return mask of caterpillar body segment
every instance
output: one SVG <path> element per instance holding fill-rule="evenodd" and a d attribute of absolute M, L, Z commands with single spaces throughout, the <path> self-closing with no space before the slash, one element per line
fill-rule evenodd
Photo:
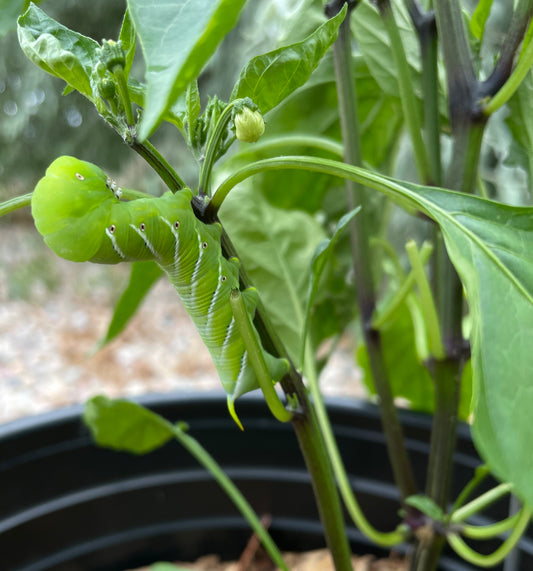
<path fill-rule="evenodd" d="M 60 157 L 53 162 L 35 188 L 32 199 L 32 213 L 37 228 L 50 248 L 58 255 L 69 260 L 109 264 L 134 261 L 153 260 L 164 270 L 177 291 L 210 353 L 228 397 L 228 406 L 235 420 L 234 400 L 243 394 L 258 387 L 256 376 L 249 362 L 246 347 L 237 327 L 229 301 L 232 289 L 239 289 L 239 264 L 237 259 L 226 259 L 222 254 L 220 241 L 222 229 L 219 223 L 206 225 L 196 217 L 191 206 L 192 192 L 187 188 L 175 194 L 169 192 L 158 198 L 143 198 L 128 202 L 120 201 L 120 189 L 95 165 L 70 157 Z M 288 370 L 288 361 L 274 357 L 262 349 L 273 382 L 279 381 Z M 257 291 L 252 287 L 241 292 L 248 314 L 253 320 L 258 300 Z M 255 332 L 259 344 L 259 335 Z"/>

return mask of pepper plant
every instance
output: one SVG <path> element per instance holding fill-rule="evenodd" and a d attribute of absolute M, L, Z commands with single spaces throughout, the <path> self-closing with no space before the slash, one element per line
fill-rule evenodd
<path fill-rule="evenodd" d="M 242 322 L 253 331 L 244 346 L 250 355 L 260 342 L 269 353 L 289 363 L 280 385 L 288 400 L 282 405 L 269 380 L 262 387 L 269 406 L 280 421 L 292 422 L 313 482 L 316 500 L 336 570 L 352 569 L 341 507 L 343 503 L 359 529 L 380 547 L 411 543 L 410 567 L 415 571 L 435 570 L 446 542 L 468 562 L 480 567 L 498 564 L 515 546 L 529 523 L 533 501 L 531 477 L 533 334 L 533 210 L 528 205 L 532 172 L 533 92 L 532 0 L 482 0 L 473 8 L 460 0 L 305 1 L 291 15 L 288 37 L 274 50 L 256 55 L 243 66 L 229 95 L 201 92 L 202 73 L 218 46 L 238 22 L 245 0 L 203 0 L 152 5 L 144 0 L 129 0 L 119 35 L 101 44 L 59 24 L 32 3 L 18 21 L 20 47 L 35 64 L 66 83 L 65 94 L 75 91 L 90 100 L 106 123 L 157 172 L 167 189 L 179 195 L 186 186 L 193 190 L 193 215 L 205 225 L 222 222 L 221 256 L 240 258 L 240 290 L 254 284 L 260 297 L 253 323 Z M 396 530 L 375 530 L 361 511 L 338 452 L 319 386 L 320 373 L 327 360 L 318 350 L 328 338 L 338 339 L 355 323 L 359 332 L 354 350 L 368 389 L 379 405 L 393 473 L 401 499 L 403 519 Z M 96 397 L 88 403 L 85 418 L 99 444 L 143 454 L 176 437 L 211 470 L 261 536 L 272 558 L 284 569 L 280 554 L 238 491 L 182 425 L 175 425 L 131 403 Z M 433 429 L 425 489 L 417 489 L 397 410 L 395 397 L 403 397 L 412 409 L 433 413 Z M 455 436 L 459 419 L 469 422 L 476 447 L 485 464 L 459 497 L 450 497 Z M 161 272 L 153 262 L 134 262 L 129 285 L 115 311 L 105 342 L 119 334 Z M 189 147 L 188 161 L 197 164 L 196 176 L 182 177 L 183 165 L 171 164 L 149 140 L 163 122 L 172 125 Z M 465 521 L 505 494 L 514 494 L 521 506 L 514 516 L 483 529 Z M 489 539 L 510 532 L 492 555 L 478 554 L 464 539 Z M 478 484 L 490 472 L 501 484 L 472 499 Z M 2 214 L 30 204 L 32 193 L 2 204 Z M 145 64 L 144 79 L 131 74 L 138 42 Z M 124 190 L 124 198 L 135 201 L 142 194 Z M 237 316 L 239 293 L 228 300 Z"/>

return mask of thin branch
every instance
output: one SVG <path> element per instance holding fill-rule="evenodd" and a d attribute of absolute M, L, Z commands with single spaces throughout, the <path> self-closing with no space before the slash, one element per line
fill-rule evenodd
<path fill-rule="evenodd" d="M 501 54 L 492 73 L 480 87 L 480 98 L 494 95 L 500 89 L 510 76 L 512 72 L 516 53 L 524 38 L 525 31 L 528 27 L 533 14 L 533 0 L 519 0 L 518 4 L 513 14 L 508 33 L 503 40 Z"/>

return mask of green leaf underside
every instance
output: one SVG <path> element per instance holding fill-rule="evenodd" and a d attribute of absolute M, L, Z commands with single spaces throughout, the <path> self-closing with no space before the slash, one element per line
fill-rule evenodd
<path fill-rule="evenodd" d="M 162 275 L 164 271 L 154 262 L 149 261 L 145 262 L 136 262 L 132 263 L 130 278 L 128 285 L 122 294 L 115 308 L 112 318 L 105 336 L 98 345 L 101 347 L 108 343 L 121 333 L 134 315 L 144 299 L 152 287 Z"/>
<path fill-rule="evenodd" d="M 143 51 L 146 63 L 146 105 L 141 122 L 139 136 L 142 141 L 154 130 L 164 114 L 192 80 L 196 78 L 221 41 L 234 26 L 246 0 L 170 0 L 154 3 L 149 0 L 128 0 L 128 5 Z"/>
<path fill-rule="evenodd" d="M 65 81 L 67 85 L 79 91 L 92 100 L 92 93 L 91 81 L 92 71 L 97 61 L 96 51 L 99 47 L 98 43 L 92 39 L 66 28 L 48 16 L 32 3 L 27 11 L 18 19 L 18 34 L 21 47 L 29 59 L 36 65 L 48 73 Z"/>
<path fill-rule="evenodd" d="M 158 448 L 174 437 L 174 429 L 173 425 L 160 416 L 137 404 L 126 400 L 112 400 L 102 396 L 95 396 L 87 402 L 84 414 L 84 421 L 91 431 L 98 445 L 135 454 L 145 454 Z"/>
<path fill-rule="evenodd" d="M 304 84 L 315 69 L 326 52 L 336 39 L 339 27 L 346 16 L 346 5 L 342 10 L 333 18 L 327 21 L 303 41 L 284 47 L 280 48 L 254 58 L 243 68 L 231 95 L 230 100 L 249 97 L 256 103 L 263 114 L 271 110 L 298 88 Z"/>

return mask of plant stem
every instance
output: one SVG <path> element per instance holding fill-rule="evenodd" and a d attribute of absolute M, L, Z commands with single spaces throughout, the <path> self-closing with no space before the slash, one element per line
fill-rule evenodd
<path fill-rule="evenodd" d="M 392 53 L 397 68 L 399 91 L 404 117 L 411 141 L 418 172 L 421 180 L 426 184 L 431 180 L 430 167 L 421 128 L 420 114 L 411 79 L 410 71 L 402 41 L 394 16 L 390 0 L 378 0 L 378 7 L 390 40 Z"/>
<path fill-rule="evenodd" d="M 395 313 L 403 303 L 412 290 L 415 284 L 415 274 L 413 268 L 406 277 L 400 287 L 391 298 L 387 302 L 385 306 L 381 308 L 378 314 L 375 314 L 372 321 L 373 327 L 380 329 Z M 419 253 L 420 261 L 423 267 L 427 263 L 433 251 L 433 246 L 428 242 L 424 242 Z"/>
<path fill-rule="evenodd" d="M 470 525 L 466 524 L 462 526 L 461 533 L 463 536 L 473 539 L 489 539 L 500 535 L 515 527 L 520 516 L 520 512 L 518 512 L 499 522 L 492 524 L 481 526 Z"/>
<path fill-rule="evenodd" d="M 146 160 L 157 173 L 163 181 L 172 192 L 178 191 L 186 187 L 186 185 L 176 172 L 166 160 L 148 140 L 146 140 L 142 143 L 135 139 L 130 144 L 131 148 Z"/>
<path fill-rule="evenodd" d="M 113 68 L 112 72 L 115 77 L 119 93 L 119 96 L 123 106 L 126 115 L 126 119 L 129 126 L 135 126 L 135 121 L 132 108 L 128 90 L 127 81 L 124 74 L 124 69 L 122 65 L 117 65 Z"/>
<path fill-rule="evenodd" d="M 516 91 L 533 65 L 533 41 L 530 41 L 527 47 L 522 54 L 516 67 L 509 78 L 483 108 L 483 113 L 487 116 L 489 116 L 505 104 L 512 96 Z"/>
<path fill-rule="evenodd" d="M 344 466 L 327 413 L 320 389 L 315 366 L 311 366 L 306 369 L 311 394 L 322 433 L 324 437 L 333 468 L 344 503 L 353 521 L 360 531 L 372 541 L 378 545 L 391 547 L 405 540 L 405 530 L 400 529 L 390 532 L 381 532 L 375 529 L 366 518 L 362 511 L 353 491 Z M 310 353 L 310 347 L 306 352 Z"/>
<path fill-rule="evenodd" d="M 299 404 L 304 406 L 304 414 L 294 416 L 293 425 L 308 469 L 311 476 L 315 496 L 321 520 L 325 530 L 326 538 L 333 560 L 336 571 L 352 571 L 351 556 L 350 548 L 347 539 L 343 515 L 334 476 L 324 440 L 317 420 L 316 413 L 306 397 L 302 404 L 302 397 L 298 395 Z"/>
<path fill-rule="evenodd" d="M 32 193 L 28 193 L 23 195 L 17 196 L 5 201 L 0 204 L 0 217 L 15 211 L 26 206 L 29 206 L 31 202 Z"/>
<path fill-rule="evenodd" d="M 414 240 L 409 240 L 405 246 L 419 292 L 421 307 L 424 315 L 428 333 L 428 337 L 431 353 L 438 359 L 443 358 L 444 354 L 444 349 L 440 334 L 439 320 L 429 282 L 427 278 L 421 255 Z"/>
<path fill-rule="evenodd" d="M 263 352 L 258 342 L 257 335 L 254 330 L 243 299 L 240 290 L 236 289 L 231 292 L 230 299 L 230 303 L 235 321 L 244 343 L 248 357 L 267 404 L 274 417 L 281 422 L 287 422 L 291 420 L 293 415 L 283 404 L 280 400 L 273 384 L 272 379 L 266 364 Z"/>
<path fill-rule="evenodd" d="M 503 496 L 512 492 L 513 488 L 512 484 L 508 483 L 503 483 L 488 491 L 457 510 L 451 514 L 450 519 L 451 523 L 457 523 L 462 521 L 481 511 L 499 499 Z"/>
<path fill-rule="evenodd" d="M 434 360 L 435 404 L 434 423 L 432 433 L 426 492 L 444 511 L 447 507 L 451 483 L 460 393 L 460 384 L 462 365 L 464 356 L 462 330 L 462 285 L 445 249 L 441 231 L 436 232 L 436 256 L 433 288 L 438 310 L 441 330 L 441 337 L 445 350 L 445 357 Z M 454 141 L 454 152 L 446 187 L 471 192 L 474 186 L 483 129 L 483 125 L 475 124 L 470 129 L 461 127 Z"/>
<path fill-rule="evenodd" d="M 466 485 L 456 499 L 451 509 L 452 514 L 458 509 L 463 506 L 466 501 L 474 491 L 490 473 L 490 470 L 487 465 L 484 464 L 477 467 L 474 474 L 472 478 Z"/>
<path fill-rule="evenodd" d="M 427 182 L 440 187 L 442 180 L 441 147 L 440 143 L 441 125 L 439 106 L 438 54 L 438 42 L 436 24 L 434 14 L 426 14 L 422 19 L 419 29 L 419 38 L 422 62 L 422 84 L 424 115 L 425 139 L 430 169 L 430 178 Z"/>
<path fill-rule="evenodd" d="M 450 545 L 458 555 L 468 562 L 480 567 L 493 567 L 502 561 L 512 550 L 517 544 L 528 525 L 531 518 L 531 510 L 524 508 L 521 512 L 517 523 L 510 535 L 496 551 L 489 555 L 481 555 L 468 546 L 457 534 L 449 534 L 448 541 Z"/>
<path fill-rule="evenodd" d="M 403 499 L 415 493 L 416 486 L 404 441 L 402 428 L 398 418 L 383 357 L 380 332 L 371 325 L 376 303 L 366 218 L 363 214 L 357 222 L 350 222 L 350 231 L 352 251 L 352 260 L 357 288 L 357 299 L 364 337 L 376 390 L 379 398 L 382 423 L 387 442 L 388 452 L 394 476 Z M 351 165 L 362 165 L 362 156 L 356 105 L 355 80 L 353 76 L 351 62 L 352 58 L 351 47 L 350 18 L 351 9 L 340 27 L 334 47 L 335 77 L 337 85 L 338 103 L 345 162 Z M 347 210 L 350 211 L 359 204 L 365 213 L 367 200 L 365 188 L 350 180 L 346 180 Z"/>
<path fill-rule="evenodd" d="M 272 151 L 279 151 L 280 148 L 292 146 L 303 147 L 310 147 L 324 151 L 332 154 L 339 158 L 343 158 L 343 145 L 334 139 L 323 136 L 315 136 L 303 133 L 299 134 L 283 135 L 262 139 L 249 148 L 245 148 L 241 150 L 228 160 L 231 161 L 252 155 L 254 157 L 260 153 L 264 153 Z"/>
<path fill-rule="evenodd" d="M 513 66 L 516 52 L 523 40 L 533 12 L 533 0 L 518 0 L 514 9 L 508 32 L 501 45 L 501 51 L 497 62 L 491 75 L 480 86 L 480 97 L 487 95 L 494 95 L 507 81 L 511 73 Z"/>
<path fill-rule="evenodd" d="M 220 141 L 226 130 L 228 124 L 231 119 L 235 104 L 241 101 L 240 99 L 232 102 L 227 105 L 222 112 L 213 130 L 210 129 L 210 135 L 206 144 L 206 154 L 201 169 L 199 180 L 199 195 L 204 196 L 209 194 L 209 189 L 212 170 Z"/>
<path fill-rule="evenodd" d="M 347 179 L 363 184 L 383 193 L 408 208 L 419 210 L 431 217 L 429 209 L 425 209 L 423 205 L 426 201 L 423 196 L 413 191 L 407 186 L 397 183 L 393 180 L 365 169 L 329 159 L 305 156 L 282 156 L 260 160 L 250 163 L 235 171 L 220 184 L 212 199 L 213 205 L 213 211 L 217 211 L 227 195 L 237 184 L 254 175 L 271 170 L 280 170 L 285 169 L 317 172 Z M 428 207 L 432 203 L 428 202 Z"/>
<path fill-rule="evenodd" d="M 259 538 L 274 563 L 284 571 L 289 571 L 278 548 L 245 498 L 232 481 L 224 472 L 210 454 L 192 437 L 185 432 L 178 426 L 171 426 L 176 440 L 210 472 L 218 483 L 245 518 Z"/>
<path fill-rule="evenodd" d="M 323 527 L 327 544 L 332 556 L 336 571 L 352 571 L 350 547 L 347 538 L 342 509 L 324 439 L 313 407 L 309 400 L 308 392 L 295 368 L 291 365 L 289 372 L 280 383 L 288 399 L 292 401 L 296 397 L 299 407 L 298 412 L 292 415 L 292 422 L 304 460 L 310 475 L 318 510 Z M 259 298 L 255 320 L 255 325 L 266 350 L 275 355 L 286 359 L 290 362 L 290 358 L 269 319 Z M 239 256 L 227 235 L 224 231 L 221 239 L 224 256 L 230 258 Z M 251 285 L 243 266 L 239 268 L 241 287 L 245 288 Z"/>

